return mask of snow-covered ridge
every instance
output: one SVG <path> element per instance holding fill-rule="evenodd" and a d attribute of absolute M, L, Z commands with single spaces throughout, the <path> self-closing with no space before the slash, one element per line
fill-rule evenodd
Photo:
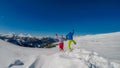
<path fill-rule="evenodd" d="M 26 47 L 31 47 L 36 48 L 34 47 L 39 48 L 47 47 L 51 47 L 56 46 L 51 44 L 57 41 L 55 38 L 49 37 L 38 37 L 32 36 L 29 34 L 21 34 L 23 33 L 19 34 L 9 33 L 11 34 L 0 34 L 0 39 L 1 39 L 8 42 L 21 46 Z"/>
<path fill-rule="evenodd" d="M 114 33 L 109 33 L 99 34 L 95 34 L 91 35 L 93 34 L 82 36 L 77 36 L 73 37 L 76 39 L 85 38 L 100 38 L 107 37 L 120 36 L 120 32 L 112 32 Z"/>
<path fill-rule="evenodd" d="M 19 37 L 29 37 L 33 38 L 33 37 L 41 39 L 42 38 L 44 37 L 42 36 L 37 37 L 35 36 L 30 35 L 32 34 L 22 33 L 17 34 L 13 33 L 10 33 L 6 34 L 0 34 L 0 36 L 1 36 L 5 37 L 10 38 L 14 36 Z"/>

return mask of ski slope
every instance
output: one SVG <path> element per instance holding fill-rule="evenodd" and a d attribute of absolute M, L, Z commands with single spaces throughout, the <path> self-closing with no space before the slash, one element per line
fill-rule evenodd
<path fill-rule="evenodd" d="M 69 52 L 66 48 L 67 42 L 65 42 L 65 51 L 63 52 L 59 52 L 58 47 L 47 49 L 46 47 L 45 49 L 39 48 L 28 48 L 17 46 L 13 44 L 8 43 L 4 41 L 0 40 L 0 67 L 3 68 L 120 68 L 120 41 L 119 43 L 120 37 L 120 32 L 118 32 L 114 33 L 102 34 L 94 35 L 80 36 L 73 38 L 76 40 L 77 44 L 78 45 L 71 45 L 73 49 L 73 51 Z"/>

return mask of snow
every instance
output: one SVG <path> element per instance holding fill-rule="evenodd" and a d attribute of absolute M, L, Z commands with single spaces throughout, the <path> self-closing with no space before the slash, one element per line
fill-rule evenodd
<path fill-rule="evenodd" d="M 60 52 L 58 48 L 59 47 L 51 48 L 28 48 L 17 46 L 13 44 L 11 44 L 7 42 L 0 40 L 0 67 L 3 68 L 120 68 L 120 41 L 119 43 L 120 37 L 120 32 L 115 32 L 117 33 L 100 34 L 96 35 L 78 36 L 74 38 L 76 40 L 77 44 L 78 45 L 71 45 L 73 49 L 72 51 L 68 51 L 66 47 L 67 46 L 67 42 L 65 42 L 65 50 L 64 52 Z"/>
<path fill-rule="evenodd" d="M 93 35 L 89 35 L 85 36 L 75 37 L 75 39 L 77 43 L 78 44 L 80 44 L 76 47 L 79 48 L 81 48 L 92 51 L 96 52 L 103 56 L 107 58 L 111 61 L 113 61 L 119 63 L 120 63 L 120 41 L 119 43 L 120 39 L 120 32 L 116 32 L 114 33 L 101 34 Z"/>
<path fill-rule="evenodd" d="M 8 33 L 10 34 L 0 34 L 0 36 L 6 36 L 6 38 L 10 38 L 13 37 L 13 33 Z"/>
<path fill-rule="evenodd" d="M 18 33 L 18 37 L 33 37 L 29 34 L 24 34 L 20 33 L 19 35 Z"/>

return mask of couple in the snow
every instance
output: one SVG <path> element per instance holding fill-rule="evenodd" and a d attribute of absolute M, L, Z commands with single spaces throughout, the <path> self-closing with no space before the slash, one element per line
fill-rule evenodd
<path fill-rule="evenodd" d="M 76 46 L 76 42 L 73 40 L 74 30 L 71 32 L 70 32 L 66 35 L 66 39 L 68 42 L 68 47 L 67 45 L 68 50 L 72 51 L 71 50 L 71 45 L 72 41 Z M 65 40 L 63 36 L 62 34 L 62 36 L 58 36 L 58 34 L 56 34 L 56 38 L 57 37 L 59 41 L 59 45 L 58 43 L 60 51 L 64 51 L 64 40 Z"/>

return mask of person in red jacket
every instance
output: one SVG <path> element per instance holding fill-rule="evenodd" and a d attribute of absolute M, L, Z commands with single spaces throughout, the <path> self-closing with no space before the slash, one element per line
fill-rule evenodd
<path fill-rule="evenodd" d="M 64 51 L 64 40 L 63 35 L 59 36 L 58 35 L 57 33 L 56 36 L 59 41 L 59 45 L 58 43 L 60 51 Z"/>

